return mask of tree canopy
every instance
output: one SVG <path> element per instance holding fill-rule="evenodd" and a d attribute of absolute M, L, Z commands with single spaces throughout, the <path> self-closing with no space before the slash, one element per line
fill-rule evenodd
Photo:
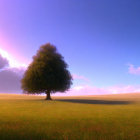
<path fill-rule="evenodd" d="M 40 47 L 40 48 L 35 56 L 33 56 L 33 61 L 28 67 L 28 68 L 24 74 L 22 81 L 21 79 L 22 87 L 23 91 L 27 93 L 35 93 L 37 94 L 45 92 L 47 96 L 46 100 L 47 99 L 51 99 L 50 97 L 50 93 L 60 92 L 64 92 L 69 89 L 72 83 L 72 77 L 70 73 L 67 68 L 68 68 L 68 66 L 64 60 L 63 56 L 59 53 L 58 52 L 55 46 L 50 44 L 51 43 L 48 43 L 44 45 Z"/>

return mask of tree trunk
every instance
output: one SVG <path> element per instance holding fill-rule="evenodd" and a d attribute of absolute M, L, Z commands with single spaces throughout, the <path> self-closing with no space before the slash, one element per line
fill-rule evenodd
<path fill-rule="evenodd" d="M 50 91 L 46 91 L 46 100 L 52 100 L 50 95 Z"/>

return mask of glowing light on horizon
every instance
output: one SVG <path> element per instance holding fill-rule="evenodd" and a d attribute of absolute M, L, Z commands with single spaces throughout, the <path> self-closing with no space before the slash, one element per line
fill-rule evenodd
<path fill-rule="evenodd" d="M 19 62 L 10 55 L 8 54 L 10 53 L 8 53 L 4 50 L 0 48 L 0 53 L 2 56 L 2 57 L 6 58 L 9 62 L 10 67 L 27 67 L 27 65 L 20 62 Z"/>
<path fill-rule="evenodd" d="M 76 90 L 80 90 L 83 89 L 83 86 L 77 86 L 72 89 Z"/>

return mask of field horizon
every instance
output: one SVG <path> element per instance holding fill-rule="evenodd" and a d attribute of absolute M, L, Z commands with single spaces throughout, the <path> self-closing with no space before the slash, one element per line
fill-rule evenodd
<path fill-rule="evenodd" d="M 0 104 L 1 108 L 0 115 L 0 140 L 12 140 L 16 139 L 23 140 L 27 139 L 42 140 L 48 139 L 51 140 L 132 140 L 136 140 L 140 139 L 140 94 L 137 93 L 127 94 L 102 95 L 78 96 L 52 96 L 53 101 L 46 101 L 44 96 L 39 96 L 20 94 L 0 94 Z"/>
<path fill-rule="evenodd" d="M 112 93 L 108 94 L 110 93 L 104 94 L 100 94 L 86 95 L 67 95 L 65 92 L 64 95 L 65 96 L 61 96 L 60 94 L 60 96 L 54 93 L 55 94 L 51 94 L 52 97 L 87 97 L 85 96 L 89 97 L 89 96 L 93 97 L 94 95 L 94 97 L 101 96 L 119 96 L 117 95 L 124 96 L 122 95 L 130 96 L 128 95 L 140 96 L 140 92 L 136 92 L 132 93 L 131 92 L 129 93 L 120 93 L 110 94 Z M 45 96 L 47 95 L 43 94 L 45 95 L 41 94 L 33 94 L 19 93 L 0 93 L 0 95 L 20 95 L 35 96 L 42 96 L 40 97 Z"/>

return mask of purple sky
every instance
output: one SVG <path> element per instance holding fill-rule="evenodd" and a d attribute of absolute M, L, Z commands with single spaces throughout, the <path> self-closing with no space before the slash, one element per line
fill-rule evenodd
<path fill-rule="evenodd" d="M 135 92 L 140 91 L 140 54 L 139 56 L 140 48 L 140 41 L 139 37 L 140 29 L 140 0 L 62 0 L 0 0 L 0 52 L 2 56 L 7 58 L 9 62 L 9 66 L 0 70 L 0 82 L 7 78 L 1 77 L 1 73 L 10 69 L 13 75 L 13 67 L 19 68 L 19 71 L 14 73 L 20 80 L 19 72 L 23 71 L 19 67 L 28 65 L 32 61 L 32 57 L 36 52 L 41 44 L 49 42 L 55 45 L 60 53 L 64 56 L 65 60 L 69 65 L 69 69 L 75 79 L 72 89 L 79 94 L 93 94 L 108 93 L 131 92 Z M 19 81 L 16 85 L 17 80 L 15 84 L 18 88 L 11 89 L 11 87 L 8 88 L 9 83 L 6 85 L 0 86 L 0 92 L 10 92 L 8 91 L 16 92 L 20 92 L 19 85 Z M 3 63 L 3 61 L 0 57 L 0 67 Z M 11 80 L 14 81 L 15 77 Z"/>

